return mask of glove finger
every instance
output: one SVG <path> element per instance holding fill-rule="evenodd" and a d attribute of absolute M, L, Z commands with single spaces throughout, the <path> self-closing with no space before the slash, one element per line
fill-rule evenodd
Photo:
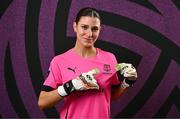
<path fill-rule="evenodd" d="M 84 87 L 87 89 L 99 89 L 99 86 L 95 83 L 91 84 L 93 83 L 86 83 L 88 84 L 84 84 Z"/>
<path fill-rule="evenodd" d="M 132 64 L 131 68 L 136 70 L 136 69 Z"/>
<path fill-rule="evenodd" d="M 122 71 L 126 69 L 131 67 L 131 65 L 129 64 L 124 64 L 126 65 L 121 65 L 121 69 Z"/>
<path fill-rule="evenodd" d="M 86 74 L 93 75 L 95 75 L 99 73 L 100 72 L 99 69 L 95 68 L 91 70 Z"/>
<path fill-rule="evenodd" d="M 137 77 L 137 73 L 135 72 L 125 72 L 124 75 L 124 77 L 128 77 L 126 78 L 131 77 Z"/>
<path fill-rule="evenodd" d="M 87 89 L 99 89 L 99 87 L 96 80 L 92 77 L 88 77 L 88 78 L 81 77 L 81 80 L 84 86 L 82 87 L 85 87 Z"/>

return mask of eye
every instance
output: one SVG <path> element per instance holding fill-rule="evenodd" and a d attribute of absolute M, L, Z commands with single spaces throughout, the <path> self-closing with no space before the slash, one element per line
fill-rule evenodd
<path fill-rule="evenodd" d="M 100 29 L 97 27 L 93 27 L 92 30 L 94 32 L 96 32 Z"/>
<path fill-rule="evenodd" d="M 88 29 L 88 26 L 84 25 L 80 27 L 83 29 L 86 30 Z"/>

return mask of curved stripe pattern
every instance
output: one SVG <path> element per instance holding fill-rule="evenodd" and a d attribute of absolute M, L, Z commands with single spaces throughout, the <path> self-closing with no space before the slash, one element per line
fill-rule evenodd
<path fill-rule="evenodd" d="M 107 12 L 101 11 L 100 10 L 101 17 L 102 15 L 103 23 L 103 24 L 111 26 L 116 28 L 121 29 L 128 32 L 140 37 L 148 42 L 149 42 L 159 48 L 164 52 L 166 52 L 170 58 L 174 59 L 179 65 L 180 63 L 180 61 L 179 52 L 176 51 L 179 51 L 179 47 L 169 39 L 164 36 L 160 33 L 147 26 L 143 24 L 128 18 L 123 16 Z M 109 19 L 107 18 L 111 18 L 111 22 Z"/>
<path fill-rule="evenodd" d="M 2 17 L 6 10 L 12 2 L 14 0 L 1 0 L 0 9 L 0 19 Z"/>
<path fill-rule="evenodd" d="M 153 93 L 162 79 L 170 63 L 171 59 L 174 59 L 179 64 L 180 62 L 180 58 L 178 52 L 175 52 L 179 49 L 177 45 L 172 42 L 171 41 L 171 40 L 167 38 L 158 32 L 149 27 L 135 21 L 122 16 L 107 12 L 101 11 L 101 15 L 103 20 L 103 24 L 107 25 L 120 29 L 122 29 L 128 32 L 136 35 L 140 37 L 154 45 L 161 49 L 162 52 L 155 67 L 147 81 L 141 90 L 128 105 L 128 106 L 119 113 L 116 117 L 133 117 L 136 113 L 145 103 Z M 109 21 L 108 18 L 112 18 L 112 21 Z"/>
<path fill-rule="evenodd" d="M 169 97 L 167 98 L 165 102 L 161 107 L 159 111 L 153 116 L 153 118 L 162 117 L 160 118 L 165 117 L 166 117 L 166 113 L 167 115 L 172 105 L 175 104 L 179 111 L 180 109 L 180 104 L 179 100 L 180 94 L 180 89 L 178 89 L 177 85 L 172 91 Z"/>
<path fill-rule="evenodd" d="M 4 71 L 5 75 L 4 73 L 5 79 L 6 89 L 9 96 L 9 98 L 14 109 L 17 114 L 20 118 L 29 118 L 29 116 L 26 110 L 25 105 L 24 105 L 19 92 L 18 89 L 16 82 L 16 78 L 15 78 L 12 66 L 11 54 L 9 44 L 8 42 L 8 45 L 6 49 L 5 57 L 4 61 L 5 61 L 4 65 L 4 69 L 5 73 Z"/>
<path fill-rule="evenodd" d="M 62 0 L 58 2 L 55 18 L 54 31 L 54 47 L 55 55 L 62 53 L 69 49 L 69 48 L 73 46 L 73 44 L 74 44 L 72 40 L 68 40 L 66 35 L 67 29 L 66 30 L 67 26 L 68 18 L 70 6 L 72 1 L 70 0 Z"/>
<path fill-rule="evenodd" d="M 180 11 L 180 1 L 178 0 L 172 0 L 172 1 L 176 6 Z"/>
<path fill-rule="evenodd" d="M 129 0 L 127 1 L 133 2 L 140 5 L 145 7 L 161 15 L 161 12 L 148 1 L 146 0 Z"/>
<path fill-rule="evenodd" d="M 25 43 L 27 59 L 28 67 L 31 79 L 34 89 L 35 92 L 37 96 L 38 97 L 41 90 L 41 87 L 43 83 L 44 79 L 40 63 L 39 51 L 38 46 L 38 29 L 39 13 L 41 4 L 41 0 L 29 0 L 27 6 L 25 24 Z M 44 112 L 47 117 L 50 118 L 55 117 L 59 117 L 59 115 L 54 106 L 53 108 L 45 110 Z"/>
<path fill-rule="evenodd" d="M 97 40 L 96 44 L 95 45 L 100 48 L 107 51 L 112 52 L 116 57 L 118 62 L 128 62 L 132 63 L 136 68 L 140 62 L 142 58 L 142 56 L 132 51 L 120 46 L 116 44 L 111 43 L 106 41 L 101 40 Z M 122 55 L 119 55 L 120 54 Z"/>
<path fill-rule="evenodd" d="M 133 117 L 133 115 L 135 115 L 151 96 L 154 92 L 163 78 L 163 77 L 167 70 L 171 60 L 170 58 L 167 58 L 168 55 L 164 53 L 161 53 L 161 54 L 153 70 L 148 79 L 139 92 L 126 107 L 126 108 L 123 109 L 122 112 L 121 112 L 116 116 L 119 117 Z"/>
<path fill-rule="evenodd" d="M 141 89 L 131 101 L 116 117 L 126 117 L 131 118 L 138 113 L 154 93 L 163 79 L 169 66 L 171 61 L 174 60 L 177 62 L 177 66 L 180 62 L 179 47 L 173 42 L 165 36 L 159 32 L 152 28 L 134 20 L 123 16 L 108 12 L 100 11 L 101 16 L 103 20 L 102 24 L 120 29 L 137 36 L 142 38 L 147 42 L 155 46 L 161 50 L 160 55 L 156 64 L 150 75 Z M 39 47 L 38 42 L 38 28 L 39 16 L 41 5 L 42 0 L 28 0 L 25 19 L 25 38 L 26 58 L 31 80 L 34 90 L 33 90 L 38 98 L 42 85 L 44 81 L 40 59 Z M 67 37 L 67 27 L 69 11 L 71 7 L 72 0 L 59 0 L 57 5 L 54 26 L 54 49 L 55 55 L 60 54 L 64 52 L 73 46 L 75 42 L 75 37 Z M 12 52 L 8 41 L 5 53 L 4 64 L 4 74 L 6 90 L 7 93 L 11 102 L 12 107 L 17 114 L 19 118 L 30 118 L 30 116 L 23 101 L 16 82 L 15 71 L 13 71 L 13 66 L 11 57 L 11 53 L 16 53 Z M 113 53 L 116 57 L 119 62 L 130 62 L 137 67 L 140 63 L 143 58 L 144 57 L 130 50 L 113 43 L 108 42 L 103 39 L 99 39 L 95 45 L 100 48 L 108 51 Z M 180 89 L 176 85 L 166 100 L 161 106 L 157 112 L 155 110 L 153 117 L 166 117 L 169 111 L 174 104 L 179 111 L 180 109 L 180 104 L 179 100 L 180 94 Z M 128 0 L 128 2 L 134 3 L 146 8 L 156 13 L 160 16 L 163 17 L 162 13 L 150 2 L 146 0 Z M 0 18 L 4 15 L 8 7 L 11 9 L 11 5 L 13 2 L 13 0 L 2 0 L 0 7 Z M 55 107 L 54 107 L 43 112 L 47 118 L 59 118 L 59 115 Z M 180 0 L 171 0 L 174 5 L 180 10 Z M 4 118 L 1 116 L 4 114 L 0 114 L 0 118 Z M 111 18 L 111 20 L 108 19 Z"/>

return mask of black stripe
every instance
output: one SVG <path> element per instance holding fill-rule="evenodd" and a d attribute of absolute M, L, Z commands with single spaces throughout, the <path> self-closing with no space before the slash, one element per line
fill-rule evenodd
<path fill-rule="evenodd" d="M 174 88 L 171 93 L 169 97 L 167 98 L 165 102 L 161 107 L 158 112 L 154 115 L 154 118 L 165 118 L 172 106 L 173 105 L 175 105 L 180 112 L 180 88 L 179 90 L 177 86 L 175 87 Z M 173 118 L 177 118 L 179 117 L 175 117 Z"/>
<path fill-rule="evenodd" d="M 13 1 L 14 0 L 1 0 L 0 9 L 0 19 L 2 17 L 6 10 Z"/>
<path fill-rule="evenodd" d="M 9 98 L 11 102 L 12 106 L 17 114 L 20 118 L 29 118 L 29 116 L 26 110 L 25 105 L 24 105 L 19 92 L 18 89 L 16 82 L 16 80 L 14 74 L 12 65 L 11 54 L 9 44 L 8 42 L 8 45 L 6 49 L 5 58 L 4 69 L 5 73 L 4 75 L 5 77 L 6 89 L 9 96 Z"/>
<path fill-rule="evenodd" d="M 66 36 L 67 34 L 66 35 L 67 28 L 66 30 L 68 19 L 69 11 L 71 3 L 71 0 L 62 0 L 58 2 L 56 13 L 54 28 L 54 47 L 55 53 L 56 55 L 64 52 L 70 48 L 73 47 L 74 43 L 74 41 L 72 40 L 68 40 Z"/>
<path fill-rule="evenodd" d="M 166 53 L 162 52 L 160 56 L 150 76 L 144 85 L 139 92 L 125 108 L 116 116 L 119 117 L 133 117 L 134 114 L 137 114 L 135 113 L 141 109 L 141 108 L 151 96 L 154 92 L 157 87 L 160 83 L 163 78 L 164 74 L 165 74 L 170 63 L 171 59 L 167 58 L 168 57 Z"/>
<path fill-rule="evenodd" d="M 178 0 L 172 0 L 172 1 L 176 6 L 180 11 L 180 1 Z"/>
<path fill-rule="evenodd" d="M 49 86 L 43 85 L 41 88 L 42 91 L 44 91 L 48 92 L 54 90 L 53 88 Z"/>
<path fill-rule="evenodd" d="M 159 14 L 161 14 L 159 10 L 147 0 L 130 0 L 128 1 L 133 2 L 140 5 L 145 7 Z"/>
<path fill-rule="evenodd" d="M 63 87 L 65 91 L 68 95 L 75 91 L 75 89 L 72 83 L 72 80 L 70 80 L 64 84 Z"/>
<path fill-rule="evenodd" d="M 26 13 L 25 26 L 25 43 L 27 59 L 28 66 L 31 79 L 34 89 L 35 92 L 37 96 L 38 97 L 41 90 L 41 87 L 43 83 L 44 79 L 40 63 L 39 53 L 38 44 L 38 31 L 39 13 L 41 4 L 41 0 L 28 0 Z M 44 111 L 46 116 L 49 118 L 50 117 L 59 117 L 59 115 L 55 107 L 52 108 Z"/>
<path fill-rule="evenodd" d="M 164 52 L 166 52 L 167 55 L 168 53 L 168 57 L 173 58 L 179 65 L 180 63 L 180 55 L 178 51 L 179 51 L 179 47 L 169 39 L 153 29 L 143 24 L 128 18 L 120 15 L 115 14 L 102 11 L 100 11 L 101 16 L 103 20 L 103 24 L 111 26 L 116 28 L 121 29 L 128 32 L 136 35 L 151 43 L 159 48 Z"/>
<path fill-rule="evenodd" d="M 26 12 L 25 29 L 25 43 L 27 59 L 28 66 L 30 74 L 32 81 L 32 83 L 34 87 L 34 91 L 35 91 L 37 96 L 39 95 L 40 89 L 43 82 L 43 76 L 41 68 L 39 55 L 38 42 L 38 25 L 39 13 L 41 2 L 41 0 L 36 1 L 34 0 L 28 0 L 27 8 Z"/>

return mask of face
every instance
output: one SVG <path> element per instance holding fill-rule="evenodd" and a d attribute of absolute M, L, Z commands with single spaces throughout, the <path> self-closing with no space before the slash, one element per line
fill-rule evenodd
<path fill-rule="evenodd" d="M 78 23 L 74 22 L 73 26 L 74 30 L 76 33 L 77 40 L 76 43 L 79 43 L 77 44 L 83 47 L 93 47 L 95 42 L 97 39 L 99 35 L 100 31 L 100 21 L 99 19 L 95 17 L 84 16 L 82 17 L 81 17 Z"/>

